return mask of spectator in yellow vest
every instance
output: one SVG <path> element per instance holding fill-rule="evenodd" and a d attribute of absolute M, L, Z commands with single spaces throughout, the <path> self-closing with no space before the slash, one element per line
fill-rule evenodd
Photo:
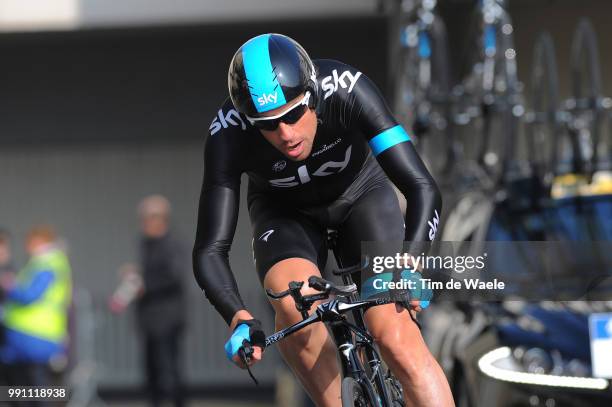
<path fill-rule="evenodd" d="M 0 282 L 5 292 L 6 300 L 4 307 L 3 321 L 6 328 L 5 342 L 0 351 L 0 361 L 10 367 L 8 382 L 12 385 L 44 385 L 49 384 L 48 368 L 55 362 L 65 360 L 67 340 L 67 320 L 72 288 L 70 267 L 67 257 L 58 245 L 55 231 L 49 226 L 36 226 L 28 233 L 26 239 L 26 249 L 30 257 L 25 267 L 19 271 L 13 281 L 4 280 Z"/>

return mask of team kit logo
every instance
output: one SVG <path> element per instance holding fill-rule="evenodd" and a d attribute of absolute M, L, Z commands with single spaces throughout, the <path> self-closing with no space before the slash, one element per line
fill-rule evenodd
<path fill-rule="evenodd" d="M 344 161 L 330 161 L 323 164 L 313 172 L 309 172 L 307 165 L 301 165 L 297 170 L 297 176 L 293 176 L 284 178 L 269 180 L 270 185 L 274 187 L 286 188 L 293 187 L 310 182 L 313 177 L 322 177 L 340 173 L 347 167 L 350 160 L 352 146 L 349 146 L 345 153 Z"/>
<path fill-rule="evenodd" d="M 328 76 L 322 79 L 321 83 L 321 87 L 324 92 L 324 99 L 326 99 L 339 89 L 340 87 L 344 89 L 348 88 L 348 93 L 351 93 L 357 81 L 362 74 L 360 71 L 354 74 L 347 70 L 338 75 L 338 70 L 334 69 L 331 76 Z"/>
<path fill-rule="evenodd" d="M 286 167 L 287 163 L 285 160 L 279 160 L 281 161 L 277 161 L 272 167 L 272 170 L 275 172 L 279 172 L 283 171 Z"/>
<path fill-rule="evenodd" d="M 342 141 L 342 140 L 341 136 L 333 142 L 329 144 L 323 144 L 320 149 L 310 155 L 313 157 L 315 157 L 333 148 L 337 145 Z"/>
<path fill-rule="evenodd" d="M 260 236 L 258 240 L 266 242 L 268 242 L 269 237 L 273 234 L 275 230 L 273 229 L 272 229 L 265 232 Z"/>
<path fill-rule="evenodd" d="M 235 109 L 231 109 L 225 113 L 220 108 L 218 111 L 217 117 L 215 117 L 209 128 L 210 135 L 214 135 L 223 128 L 224 130 L 230 126 L 240 126 L 242 130 L 246 130 L 246 125 L 240 115 Z"/>
<path fill-rule="evenodd" d="M 440 223 L 440 218 L 438 213 L 437 210 L 434 210 L 434 216 L 431 221 L 428 221 L 429 229 L 428 238 L 429 236 L 430 241 L 433 241 L 436 235 L 438 227 L 439 221 Z"/>
<path fill-rule="evenodd" d="M 268 94 L 264 93 L 262 96 L 257 99 L 259 106 L 264 106 L 269 103 L 276 103 L 278 99 L 278 95 L 277 92 L 276 92 Z"/>

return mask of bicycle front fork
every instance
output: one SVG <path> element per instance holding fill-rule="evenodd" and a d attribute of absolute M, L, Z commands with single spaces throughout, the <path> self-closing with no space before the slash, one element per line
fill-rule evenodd
<path fill-rule="evenodd" d="M 362 385 L 369 398 L 376 406 L 385 407 L 391 407 L 390 403 L 390 399 L 385 382 L 385 378 L 380 369 L 381 362 L 376 352 L 370 347 L 374 345 L 370 343 L 363 345 L 364 355 L 359 354 L 361 346 L 356 345 L 350 328 L 342 322 L 328 324 L 337 347 L 341 365 L 342 377 L 352 377 Z M 362 362 L 363 357 L 365 357 L 365 363 L 374 363 L 375 365 L 371 366 L 373 373 L 372 378 L 368 377 Z"/>

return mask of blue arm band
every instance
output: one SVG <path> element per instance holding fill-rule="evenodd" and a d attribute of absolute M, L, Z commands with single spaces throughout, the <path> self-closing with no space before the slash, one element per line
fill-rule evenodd
<path fill-rule="evenodd" d="M 384 151 L 398 144 L 403 142 L 410 141 L 410 137 L 406 132 L 401 125 L 397 125 L 393 127 L 382 132 L 370 140 L 369 143 L 374 155 L 377 156 Z"/>

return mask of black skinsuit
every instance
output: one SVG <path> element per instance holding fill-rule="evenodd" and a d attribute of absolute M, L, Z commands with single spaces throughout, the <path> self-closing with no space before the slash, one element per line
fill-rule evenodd
<path fill-rule="evenodd" d="M 253 230 L 253 248 L 257 268 L 261 279 L 272 265 L 281 260 L 292 257 L 302 257 L 321 265 L 325 258 L 325 237 L 327 228 L 337 229 L 339 233 L 338 251 L 343 264 L 348 265 L 359 261 L 360 241 L 401 240 L 420 241 L 434 240 L 435 228 L 431 228 L 432 220 L 440 217 L 441 199 L 437 186 L 416 152 L 408 137 L 392 115 L 375 85 L 362 73 L 349 66 L 333 60 L 314 60 L 319 84 L 317 114 L 319 120 L 311 154 L 303 161 L 295 162 L 288 159 L 265 140 L 258 130 L 236 111 L 228 98 L 211 124 L 205 151 L 205 173 L 200 200 L 197 233 L 193 256 L 195 277 L 208 298 L 228 323 L 238 309 L 245 309 L 229 266 L 228 253 L 237 224 L 241 173 L 247 173 L 249 178 L 248 203 Z M 389 180 L 400 190 L 407 200 L 407 208 L 404 220 Z"/>

